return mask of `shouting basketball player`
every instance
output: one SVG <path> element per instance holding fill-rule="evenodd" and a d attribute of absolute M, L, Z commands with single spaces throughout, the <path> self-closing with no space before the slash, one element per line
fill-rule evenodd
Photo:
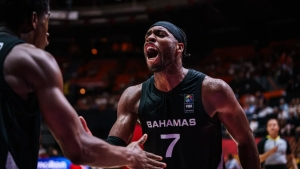
<path fill-rule="evenodd" d="M 110 132 L 108 139 L 113 145 L 125 146 L 130 142 L 137 119 L 139 119 L 142 126 L 142 132 L 148 134 L 148 140 L 144 146 L 144 150 L 160 155 L 164 157 L 163 161 L 167 164 L 167 169 L 225 169 L 224 165 L 222 151 L 222 144 L 221 123 L 225 126 L 237 144 L 239 154 L 239 158 L 243 169 L 259 169 L 260 165 L 259 156 L 253 135 L 243 110 L 236 99 L 234 94 L 228 84 L 221 80 L 215 79 L 195 70 L 184 68 L 182 65 L 182 57 L 186 55 L 187 41 L 185 33 L 179 28 L 173 24 L 165 21 L 161 21 L 152 25 L 145 35 L 144 54 L 149 69 L 154 75 L 143 83 L 138 85 L 127 88 L 122 95 L 119 102 L 117 119 Z"/>

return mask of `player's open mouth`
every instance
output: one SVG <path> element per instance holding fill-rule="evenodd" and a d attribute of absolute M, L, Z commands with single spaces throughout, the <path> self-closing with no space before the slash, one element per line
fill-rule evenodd
<path fill-rule="evenodd" d="M 158 55 L 158 51 L 155 45 L 151 44 L 147 44 L 145 47 L 147 55 L 147 59 L 150 60 L 155 60 L 156 59 Z"/>

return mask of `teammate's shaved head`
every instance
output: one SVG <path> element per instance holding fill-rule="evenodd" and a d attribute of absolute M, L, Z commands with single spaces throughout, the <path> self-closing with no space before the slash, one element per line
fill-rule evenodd
<path fill-rule="evenodd" d="M 49 0 L 0 0 L 0 26 L 3 25 L 15 30 L 19 29 L 22 24 L 27 22 L 31 22 L 31 17 L 33 12 L 37 12 L 37 16 L 41 17 L 43 13 L 47 12 L 49 9 Z"/>

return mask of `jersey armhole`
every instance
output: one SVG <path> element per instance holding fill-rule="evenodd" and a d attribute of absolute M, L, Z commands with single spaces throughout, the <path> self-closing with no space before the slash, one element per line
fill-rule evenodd
<path fill-rule="evenodd" d="M 5 44 L 3 44 L 2 49 L 3 52 L 0 53 L 0 72 L 4 72 L 4 65 L 5 59 L 6 59 L 8 54 L 11 52 L 14 47 L 20 44 L 25 43 L 21 40 L 17 39 L 14 41 L 10 41 Z M 3 90 L 7 89 L 13 91 L 14 94 L 16 94 L 11 88 L 7 82 L 6 81 L 4 77 L 4 73 L 0 74 L 0 89 L 5 89 Z"/>
<path fill-rule="evenodd" d="M 143 83 L 142 84 L 141 94 L 140 101 L 138 108 L 138 114 L 139 118 L 140 118 L 143 111 L 143 106 L 144 108 L 147 93 L 147 89 L 149 88 L 150 81 L 152 77 Z M 141 122 L 141 119 L 140 120 Z"/>
<path fill-rule="evenodd" d="M 203 82 L 206 76 L 206 74 L 199 72 L 198 71 L 198 75 L 199 77 L 197 81 L 197 93 L 199 93 L 200 100 L 201 106 L 200 104 L 201 112 L 205 113 L 204 114 L 204 117 L 210 122 L 215 124 L 217 121 L 214 117 L 210 117 L 206 111 L 204 107 L 202 96 L 202 94 Z"/>

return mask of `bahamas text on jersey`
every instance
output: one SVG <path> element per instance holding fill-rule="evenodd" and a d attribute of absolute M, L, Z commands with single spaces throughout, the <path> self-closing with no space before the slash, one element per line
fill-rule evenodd
<path fill-rule="evenodd" d="M 196 126 L 196 119 L 192 118 L 194 119 L 175 119 L 169 120 L 171 119 L 165 120 L 148 121 L 146 121 L 148 128 L 153 128 L 158 127 L 156 128 L 165 127 L 175 127 L 192 126 Z"/>

